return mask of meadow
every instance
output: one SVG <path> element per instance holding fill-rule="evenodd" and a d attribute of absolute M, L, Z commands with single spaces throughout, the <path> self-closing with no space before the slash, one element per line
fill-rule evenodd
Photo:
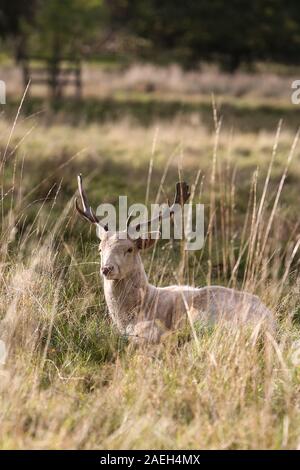
<path fill-rule="evenodd" d="M 80 103 L 70 96 L 58 103 L 52 103 L 39 93 L 12 93 L 18 86 L 11 83 L 6 105 L 1 106 L 0 124 L 1 232 L 0 261 L 0 339 L 6 342 L 7 352 L 6 364 L 0 365 L 0 448 L 5 449 L 194 449 L 283 449 L 300 448 L 300 389 L 299 244 L 299 210 L 300 155 L 298 141 L 299 111 L 287 98 L 287 77 L 272 77 L 276 90 L 275 96 L 262 86 L 265 76 L 236 76 L 233 82 L 209 71 L 207 78 L 186 77 L 177 71 L 167 91 L 161 88 L 169 74 L 150 69 L 141 71 L 137 68 L 121 77 L 118 70 L 115 80 L 98 94 L 92 81 L 87 82 L 87 94 Z M 119 195 L 128 195 L 129 203 L 163 201 L 172 194 L 175 183 L 180 177 L 191 184 L 194 202 L 205 203 L 205 247 L 198 252 L 184 252 L 181 243 L 158 242 L 143 258 L 150 281 L 158 286 L 181 282 L 198 286 L 214 284 L 240 288 L 257 294 L 276 314 L 277 328 L 274 336 L 258 328 L 198 327 L 195 339 L 189 329 L 170 335 L 162 345 L 136 349 L 124 336 L 119 335 L 108 317 L 99 272 L 98 242 L 94 231 L 78 217 L 74 208 L 76 177 L 80 171 L 84 176 L 90 202 L 95 207 L 101 202 L 117 203 Z M 225 89 L 220 86 L 213 97 L 208 89 L 216 83 L 227 84 Z M 93 77 L 93 67 L 85 73 Z"/>

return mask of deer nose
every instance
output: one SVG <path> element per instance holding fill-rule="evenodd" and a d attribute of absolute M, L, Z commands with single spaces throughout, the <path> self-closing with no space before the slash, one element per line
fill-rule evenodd
<path fill-rule="evenodd" d="M 102 267 L 102 273 L 105 277 L 106 276 L 112 272 L 114 268 L 113 267 L 112 265 L 104 265 L 106 266 Z"/>

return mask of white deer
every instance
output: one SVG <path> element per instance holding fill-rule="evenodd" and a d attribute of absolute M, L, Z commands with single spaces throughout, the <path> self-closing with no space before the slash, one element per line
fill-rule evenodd
<path fill-rule="evenodd" d="M 139 342 L 159 343 L 164 336 L 173 331 L 182 327 L 189 321 L 192 325 L 196 321 L 215 323 L 222 319 L 226 322 L 235 323 L 250 321 L 273 325 L 272 314 L 257 296 L 245 292 L 219 286 L 209 286 L 198 288 L 187 286 L 176 285 L 165 287 L 157 287 L 149 283 L 140 255 L 141 251 L 152 246 L 155 241 L 149 234 L 148 238 L 131 239 L 127 223 L 127 237 L 123 238 L 125 233 L 109 231 L 106 225 L 102 224 L 90 206 L 82 186 L 82 177 L 78 175 L 78 185 L 83 211 L 79 206 L 76 198 L 76 208 L 80 215 L 96 226 L 100 242 L 99 248 L 101 259 L 100 271 L 104 281 L 104 293 L 110 316 L 120 332 Z M 184 183 L 177 183 L 174 203 L 167 212 L 169 217 L 174 211 L 175 204 L 184 204 L 189 196 L 188 184 Z M 161 213 L 160 219 L 164 218 L 167 214 Z"/>

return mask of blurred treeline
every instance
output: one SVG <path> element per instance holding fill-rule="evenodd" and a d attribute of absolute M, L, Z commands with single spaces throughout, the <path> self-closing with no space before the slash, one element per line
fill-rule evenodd
<path fill-rule="evenodd" d="M 300 14 L 299 1 L 294 0 L 198 0 L 28 0 L 0 0 L 0 38 L 2 50 L 19 60 L 25 57 L 35 57 L 60 59 L 66 57 L 90 60 L 95 60 L 105 56 L 118 57 L 128 61 L 138 59 L 162 63 L 177 62 L 188 68 L 196 67 L 202 62 L 213 62 L 232 72 L 242 64 L 250 66 L 259 61 L 298 65 L 300 57 Z"/>

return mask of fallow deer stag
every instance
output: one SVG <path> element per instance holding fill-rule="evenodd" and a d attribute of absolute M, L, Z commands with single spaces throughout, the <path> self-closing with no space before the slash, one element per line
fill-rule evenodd
<path fill-rule="evenodd" d="M 80 215 L 91 223 L 95 225 L 100 241 L 99 249 L 101 258 L 101 266 L 100 270 L 104 281 L 104 293 L 110 316 L 120 332 L 124 334 L 138 342 L 159 343 L 163 337 L 170 332 L 180 328 L 187 322 L 193 323 L 198 320 L 202 322 L 215 323 L 223 319 L 227 322 L 237 323 L 247 321 L 262 322 L 266 324 L 273 324 L 272 314 L 257 296 L 245 292 L 219 286 L 209 286 L 198 288 L 187 286 L 176 285 L 165 287 L 157 287 L 149 284 L 140 255 L 141 251 L 152 246 L 155 241 L 152 237 L 132 239 L 128 226 L 126 237 L 120 232 L 109 231 L 107 226 L 103 225 L 89 204 L 86 194 L 82 186 L 82 176 L 78 175 L 78 187 L 82 205 L 81 209 L 76 198 L 76 208 Z M 189 189 L 187 183 L 182 182 L 176 184 L 176 193 L 174 203 L 166 214 L 160 213 L 160 219 L 171 215 L 175 204 L 183 204 L 189 199 Z"/>

